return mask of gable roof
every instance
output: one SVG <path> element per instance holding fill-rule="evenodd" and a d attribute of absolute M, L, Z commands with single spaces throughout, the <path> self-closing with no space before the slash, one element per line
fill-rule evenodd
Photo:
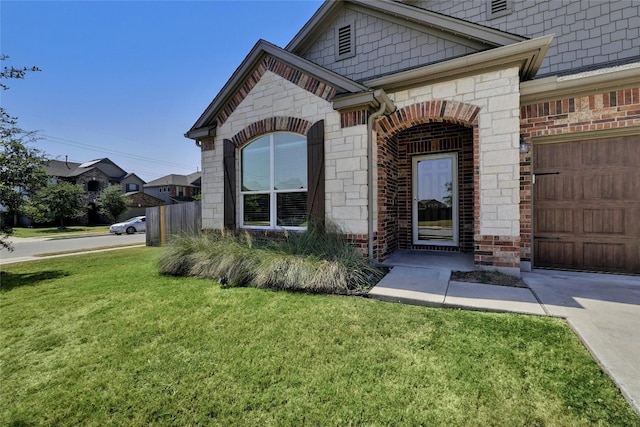
<path fill-rule="evenodd" d="M 80 163 L 71 162 L 65 161 L 53 160 L 49 160 L 46 166 L 46 170 L 48 175 L 52 176 L 61 177 L 66 177 L 75 176 L 74 174 L 78 169 Z"/>
<path fill-rule="evenodd" d="M 122 181 L 127 180 L 131 178 L 134 178 L 138 180 L 144 184 L 146 182 L 136 174 L 134 173 L 127 173 L 122 179 Z"/>
<path fill-rule="evenodd" d="M 307 76 L 334 89 L 328 94 L 317 89 L 317 84 L 307 86 L 316 88 L 314 93 L 333 103 L 334 109 L 345 111 L 350 109 L 386 105 L 387 113 L 396 109 L 384 91 L 442 80 L 462 77 L 463 75 L 513 66 L 519 66 L 521 80 L 532 79 L 537 72 L 553 37 L 549 36 L 530 40 L 525 37 L 426 10 L 418 7 L 392 0 L 327 0 L 284 49 L 260 39 L 232 76 L 191 128 L 184 136 L 199 141 L 214 137 L 218 126 L 224 122 L 262 76 L 256 71 L 268 69 L 295 83 Z M 354 9 L 468 46 L 477 52 L 438 62 L 434 62 L 376 77 L 372 77 L 360 83 L 314 63 L 302 57 L 319 36 L 326 31 L 347 7 Z M 267 57 L 290 68 L 281 73 L 279 63 L 272 69 Z"/>
<path fill-rule="evenodd" d="M 47 174 L 51 176 L 72 178 L 94 170 L 98 170 L 110 178 L 116 180 L 122 179 L 128 173 L 121 168 L 108 158 L 101 158 L 92 160 L 82 163 L 54 160 L 50 160 L 46 167 Z M 110 174 L 109 170 L 118 172 L 116 175 Z"/>
<path fill-rule="evenodd" d="M 144 185 L 144 187 L 152 187 L 172 185 L 183 186 L 198 186 L 199 182 L 198 182 L 201 176 L 201 172 L 197 172 L 187 175 L 172 174 L 161 177 L 155 180 L 149 182 Z"/>
<path fill-rule="evenodd" d="M 288 51 L 301 56 L 315 40 L 337 16 L 345 7 L 349 6 L 366 11 L 370 13 L 383 15 L 384 19 L 397 21 L 404 25 L 412 26 L 424 32 L 430 32 L 445 38 L 472 45 L 479 49 L 485 49 L 512 44 L 527 40 L 527 37 L 517 35 L 427 10 L 411 5 L 391 0 L 327 0 L 322 5 L 285 48 Z"/>
<path fill-rule="evenodd" d="M 339 92 L 354 93 L 368 90 L 362 85 L 276 46 L 264 40 L 259 40 L 248 55 L 193 126 L 185 135 L 188 138 L 196 139 L 210 136 L 217 125 L 216 119 L 219 112 L 241 87 L 259 65 L 265 57 L 269 56 L 281 62 L 334 88 Z"/>

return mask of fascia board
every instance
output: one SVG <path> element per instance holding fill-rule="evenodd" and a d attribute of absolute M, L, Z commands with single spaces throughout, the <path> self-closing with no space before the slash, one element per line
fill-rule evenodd
<path fill-rule="evenodd" d="M 494 29 L 411 6 L 391 0 L 327 0 L 313 16 L 294 37 L 286 47 L 287 51 L 298 53 L 304 52 L 315 39 L 333 20 L 344 7 L 348 3 L 370 13 L 378 12 L 378 16 L 395 21 L 402 20 L 404 24 L 413 23 L 413 28 L 417 29 L 429 27 L 442 33 L 449 34 L 449 38 L 453 41 L 459 42 L 474 48 L 482 45 L 499 46 L 507 45 L 527 40 L 527 38 Z"/>
<path fill-rule="evenodd" d="M 505 46 L 426 66 L 367 81 L 363 84 L 372 88 L 382 88 L 386 90 L 407 88 L 412 86 L 428 84 L 479 73 L 479 71 L 503 68 L 511 64 L 520 66 L 521 81 L 532 78 L 538 70 L 551 41 L 554 36 L 546 36 Z"/>
<path fill-rule="evenodd" d="M 186 134 L 188 138 L 197 139 L 193 136 L 197 134 L 214 118 L 218 110 L 239 88 L 265 55 L 269 55 L 324 82 L 347 92 L 360 92 L 368 88 L 353 81 L 284 50 L 261 39 L 254 47 L 221 90 L 193 126 Z"/>
<path fill-rule="evenodd" d="M 306 50 L 309 44 L 313 42 L 315 38 L 314 35 L 324 30 L 328 24 L 332 21 L 343 8 L 344 4 L 344 0 L 329 0 L 324 2 L 314 14 L 287 45 L 284 50 L 296 53 Z"/>
<path fill-rule="evenodd" d="M 569 96 L 573 97 L 622 89 L 633 87 L 640 87 L 640 62 L 637 66 L 611 70 L 582 77 L 576 76 L 570 76 L 560 77 L 554 76 L 522 83 L 520 87 L 520 99 L 521 105 L 525 105 L 537 102 L 549 101 L 560 97 Z"/>
<path fill-rule="evenodd" d="M 201 140 L 209 138 L 214 137 L 216 133 L 216 125 L 211 125 L 213 126 L 209 126 L 198 128 L 194 128 L 183 135 L 187 138 L 195 140 Z"/>
<path fill-rule="evenodd" d="M 416 22 L 422 25 L 433 27 L 445 32 L 451 33 L 455 35 L 477 40 L 495 46 L 502 46 L 517 43 L 528 39 L 527 38 L 476 24 L 408 5 L 392 0 L 348 0 L 349 2 L 363 6 L 366 8 L 377 10 L 390 15 Z"/>

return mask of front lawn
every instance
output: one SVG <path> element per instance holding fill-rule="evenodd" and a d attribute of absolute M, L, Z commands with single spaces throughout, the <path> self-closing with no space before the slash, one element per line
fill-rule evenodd
<path fill-rule="evenodd" d="M 157 265 L 161 248 L 138 248 L 3 266 L 0 297 L 2 324 L 0 331 L 0 425 L 75 425 L 92 426 L 201 425 L 246 426 L 441 425 L 464 426 L 565 425 L 640 426 L 640 420 L 561 319 L 390 304 L 364 298 L 315 295 L 248 288 L 224 288 L 210 280 L 159 275 Z"/>

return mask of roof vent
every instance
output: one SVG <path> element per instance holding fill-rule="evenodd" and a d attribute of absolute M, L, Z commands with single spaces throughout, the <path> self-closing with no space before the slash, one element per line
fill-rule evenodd
<path fill-rule="evenodd" d="M 512 7 L 511 0 L 488 0 L 487 11 L 487 19 L 492 19 L 507 15 L 512 12 Z"/>
<path fill-rule="evenodd" d="M 355 55 L 354 30 L 354 25 L 355 24 L 351 23 L 343 26 L 336 27 L 336 51 L 335 55 L 337 61 L 352 57 Z"/>

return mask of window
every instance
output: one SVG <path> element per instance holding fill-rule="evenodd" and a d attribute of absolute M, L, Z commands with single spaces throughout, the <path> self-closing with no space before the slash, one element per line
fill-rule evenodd
<path fill-rule="evenodd" d="M 129 192 L 135 191 L 139 191 L 139 187 L 138 184 L 134 183 L 128 183 L 126 186 L 126 191 Z"/>
<path fill-rule="evenodd" d="M 335 36 L 335 57 L 337 61 L 355 56 L 355 48 L 354 25 L 352 22 L 351 23 L 336 27 Z"/>
<path fill-rule="evenodd" d="M 100 182 L 99 182 L 95 180 L 92 180 L 87 183 L 87 191 L 93 192 L 97 192 L 100 191 Z"/>
<path fill-rule="evenodd" d="M 272 228 L 276 227 L 293 228 L 303 228 L 307 226 L 307 142 L 304 136 L 288 133 L 275 133 L 259 137 L 241 150 L 241 226 L 253 228 Z"/>

